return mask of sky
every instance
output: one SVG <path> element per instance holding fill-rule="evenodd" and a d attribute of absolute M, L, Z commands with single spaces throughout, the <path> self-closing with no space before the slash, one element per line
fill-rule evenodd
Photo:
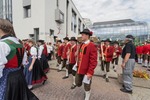
<path fill-rule="evenodd" d="M 98 22 L 107 21 L 123 19 L 132 19 L 136 21 L 145 21 L 149 23 L 150 23 L 150 0 L 73 0 L 77 8 L 81 14 L 81 15 L 83 18 L 87 18 L 91 19 L 92 22 Z"/>

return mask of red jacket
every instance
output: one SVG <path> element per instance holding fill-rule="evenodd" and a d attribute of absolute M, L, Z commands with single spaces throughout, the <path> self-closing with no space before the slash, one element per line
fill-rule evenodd
<path fill-rule="evenodd" d="M 111 46 L 107 47 L 104 48 L 105 61 L 108 62 L 112 61 L 113 58 L 114 48 Z"/>
<path fill-rule="evenodd" d="M 63 51 L 62 57 L 63 59 L 67 59 L 67 53 L 70 49 L 71 48 L 71 44 L 69 43 L 65 45 Z"/>
<path fill-rule="evenodd" d="M 122 48 L 121 47 L 115 48 L 114 46 L 113 51 L 114 49 L 114 54 L 115 52 L 118 58 L 120 56 L 122 52 Z"/>
<path fill-rule="evenodd" d="M 69 57 L 69 63 L 71 64 L 75 64 L 76 62 L 76 55 L 75 54 L 77 50 L 77 45 L 73 46 L 75 47 L 71 47 Z"/>
<path fill-rule="evenodd" d="M 143 46 L 142 54 L 143 53 L 144 54 L 148 54 L 149 50 L 149 46 L 147 44 Z"/>
<path fill-rule="evenodd" d="M 57 52 L 58 56 L 62 56 L 64 46 L 63 45 L 59 45 L 61 46 L 58 46 L 58 51 Z"/>
<path fill-rule="evenodd" d="M 90 43 L 81 45 L 79 50 L 78 59 L 78 63 L 77 67 L 78 65 L 78 69 L 77 73 L 79 74 L 86 75 L 84 74 L 89 75 L 93 75 L 94 73 L 94 69 L 96 68 L 97 64 L 97 49 L 95 45 L 91 42 Z"/>
<path fill-rule="evenodd" d="M 136 53 L 138 54 L 142 54 L 143 48 L 143 46 L 137 46 L 136 49 Z"/>
<path fill-rule="evenodd" d="M 103 44 L 102 48 L 100 44 L 99 49 L 99 53 L 101 58 L 102 56 L 102 51 L 104 53 L 105 47 Z M 102 49 L 103 49 L 104 50 L 102 50 Z"/>

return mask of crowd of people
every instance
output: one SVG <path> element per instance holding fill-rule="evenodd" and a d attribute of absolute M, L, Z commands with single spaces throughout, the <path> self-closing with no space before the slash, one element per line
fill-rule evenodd
<path fill-rule="evenodd" d="M 94 73 L 94 70 L 97 66 L 99 60 L 100 62 L 100 67 L 102 71 L 103 77 L 109 83 L 109 78 L 110 66 L 112 65 L 114 72 L 117 72 L 118 63 L 121 55 L 123 60 L 121 66 L 123 70 L 123 88 L 119 89 L 123 92 L 128 93 L 132 93 L 132 83 L 133 77 L 132 73 L 135 65 L 135 61 L 136 61 L 146 67 L 150 66 L 150 44 L 147 42 L 144 43 L 144 45 L 140 45 L 135 47 L 133 42 L 135 38 L 131 35 L 127 35 L 124 44 L 124 46 L 120 46 L 120 44 L 117 40 L 112 42 L 110 39 L 103 40 L 97 44 L 90 40 L 90 37 L 94 34 L 89 29 L 85 29 L 80 33 L 82 36 L 82 40 L 78 41 L 76 37 L 69 37 L 71 38 L 66 37 L 61 40 L 56 41 L 55 47 L 52 46 L 52 43 L 47 43 L 43 40 L 38 40 L 35 44 L 35 41 L 31 39 L 19 40 L 16 36 L 12 24 L 8 21 L 0 18 L 0 38 L 1 36 L 0 43 L 0 100 L 39 100 L 30 90 L 34 88 L 32 87 L 37 84 L 42 84 L 44 85 L 47 78 L 46 74 L 50 69 L 48 62 L 56 57 L 57 61 L 58 72 L 61 72 L 64 67 L 65 69 L 65 75 L 61 79 L 66 79 L 72 77 L 71 89 L 82 86 L 84 83 L 85 96 L 85 100 L 89 100 L 91 92 L 92 77 Z"/>

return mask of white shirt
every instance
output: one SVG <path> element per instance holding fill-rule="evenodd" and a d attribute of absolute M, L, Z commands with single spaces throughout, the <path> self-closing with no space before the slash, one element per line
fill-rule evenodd
<path fill-rule="evenodd" d="M 88 40 L 83 43 L 86 44 L 90 43 L 90 40 Z"/>
<path fill-rule="evenodd" d="M 30 55 L 31 53 L 32 58 L 37 58 L 37 50 L 33 45 L 30 50 Z"/>
<path fill-rule="evenodd" d="M 14 37 L 6 37 L 8 38 L 1 39 L 0 42 L 0 79 L 2 76 L 3 70 L 5 66 L 5 65 L 8 61 L 6 57 L 8 56 L 11 50 L 8 44 L 4 42 L 3 41 L 7 39 L 8 39 L 18 44 L 20 44 L 18 41 L 18 39 Z"/>
<path fill-rule="evenodd" d="M 51 53 L 52 50 L 53 52 L 53 47 L 49 45 L 47 45 L 47 52 L 50 53 Z"/>
<path fill-rule="evenodd" d="M 44 49 L 44 46 L 42 45 L 40 45 L 38 51 L 38 58 L 41 58 L 42 53 Z"/>

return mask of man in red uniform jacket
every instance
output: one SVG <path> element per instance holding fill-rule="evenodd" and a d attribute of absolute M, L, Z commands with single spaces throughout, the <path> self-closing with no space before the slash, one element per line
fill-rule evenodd
<path fill-rule="evenodd" d="M 142 55 L 143 47 L 142 45 L 138 45 L 136 48 L 136 53 L 138 57 L 138 64 L 142 64 L 143 60 L 142 58 L 143 54 Z"/>
<path fill-rule="evenodd" d="M 90 96 L 91 84 L 92 77 L 94 73 L 94 69 L 96 68 L 97 64 L 97 49 L 94 43 L 90 42 L 90 35 L 91 37 L 93 33 L 89 31 L 91 30 L 88 29 L 84 29 L 82 33 L 81 31 L 82 36 L 82 40 L 83 42 L 80 47 L 78 55 L 78 59 L 77 70 L 76 77 L 75 82 L 76 80 L 76 84 L 79 88 L 82 84 L 82 82 L 84 83 L 85 95 L 85 100 L 89 100 Z"/>
<path fill-rule="evenodd" d="M 75 82 L 75 78 L 76 70 L 73 70 L 73 68 L 76 63 L 77 57 L 77 52 L 76 54 L 77 50 L 77 41 L 75 37 L 71 37 L 70 41 L 71 45 L 71 48 L 69 54 L 69 64 L 67 65 L 68 71 L 68 73 L 73 75 L 73 83 L 71 87 L 71 89 L 74 89 L 76 86 Z"/>
<path fill-rule="evenodd" d="M 118 42 L 116 40 L 114 43 L 113 49 L 114 47 L 113 58 L 112 62 L 115 73 L 118 65 L 119 60 L 119 56 L 120 56 L 122 52 L 122 48 L 120 47 Z"/>
<path fill-rule="evenodd" d="M 104 54 L 104 63 L 102 65 L 102 69 L 104 76 L 103 76 L 106 80 L 106 82 L 109 82 L 109 78 L 108 80 L 109 74 L 108 76 L 110 69 L 110 62 L 112 61 L 113 57 L 114 48 L 111 46 L 110 45 L 110 41 L 111 43 L 110 39 L 106 39 L 105 42 L 105 47 L 103 48 Z M 106 73 L 104 69 L 104 68 L 106 68 Z"/>
<path fill-rule="evenodd" d="M 61 68 L 60 66 L 60 70 L 63 70 L 61 69 L 65 67 L 67 66 L 66 65 L 68 61 L 68 57 L 69 51 L 71 47 L 71 45 L 69 41 L 69 39 L 70 38 L 66 37 L 65 36 L 64 41 L 65 44 L 62 55 L 63 62 Z M 67 67 L 66 69 L 66 73 L 65 77 L 62 78 L 65 79 L 69 77 L 68 71 Z"/>
<path fill-rule="evenodd" d="M 60 67 L 61 65 L 62 58 L 61 60 L 63 48 L 64 46 L 61 40 L 58 40 L 57 43 L 58 45 L 57 56 L 58 54 L 57 58 L 57 62 L 58 64 L 56 65 Z"/>
<path fill-rule="evenodd" d="M 143 52 L 144 60 L 143 58 L 144 62 L 143 66 L 146 67 L 148 66 L 148 59 L 149 47 L 148 42 L 146 41 L 143 47 Z"/>

